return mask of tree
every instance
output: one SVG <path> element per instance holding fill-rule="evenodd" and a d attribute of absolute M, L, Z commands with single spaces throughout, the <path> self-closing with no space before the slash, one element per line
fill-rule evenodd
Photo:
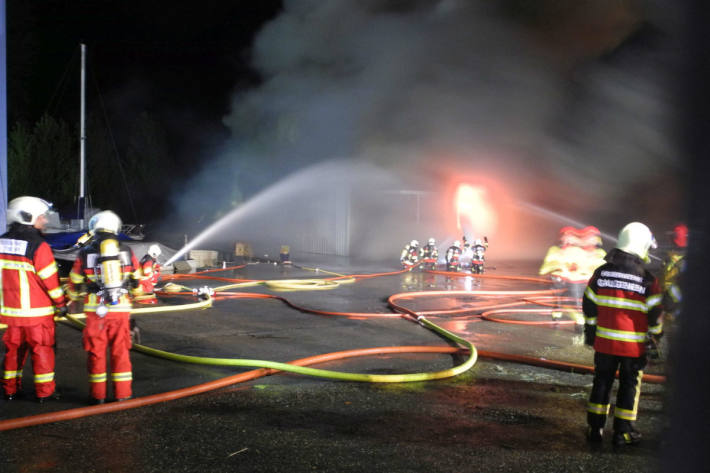
<path fill-rule="evenodd" d="M 47 199 L 60 206 L 71 203 L 77 180 L 75 170 L 77 166 L 76 140 L 66 122 L 54 118 L 45 114 L 34 126 L 31 132 L 23 123 L 16 123 L 9 136 L 8 162 L 8 182 L 10 196 L 27 195 L 36 195 Z"/>

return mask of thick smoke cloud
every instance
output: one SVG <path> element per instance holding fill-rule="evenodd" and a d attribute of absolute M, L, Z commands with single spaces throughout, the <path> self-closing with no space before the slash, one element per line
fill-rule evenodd
<path fill-rule="evenodd" d="M 315 163 L 332 160 L 370 163 L 386 175 L 389 188 L 373 187 L 373 179 L 348 184 L 361 193 L 406 196 L 409 189 L 424 192 L 416 198 L 391 198 L 391 207 L 375 206 L 353 194 L 349 199 L 349 217 L 380 222 L 386 214 L 388 242 L 378 241 L 377 257 L 394 251 L 409 239 L 433 235 L 443 242 L 459 238 L 451 224 L 450 187 L 459 181 L 495 182 L 497 211 L 505 215 L 492 236 L 491 253 L 514 258 L 541 255 L 567 217 L 614 232 L 620 223 L 645 219 L 660 225 L 677 218 L 682 200 L 677 177 L 682 171 L 672 138 L 672 92 L 662 71 L 673 63 L 663 25 L 654 25 L 653 8 L 638 9 L 639 2 L 579 2 L 575 8 L 560 6 L 558 2 L 541 2 L 537 11 L 526 2 L 496 2 L 461 0 L 409 1 L 286 0 L 282 13 L 264 27 L 254 40 L 253 63 L 264 79 L 260 87 L 235 94 L 225 123 L 233 138 L 181 195 L 180 209 L 201 209 L 201 221 L 207 224 L 221 215 L 214 208 L 230 208 L 290 174 Z M 267 218 L 271 225 L 251 223 L 249 228 L 297 240 L 281 219 Z M 661 182 L 666 186 L 666 204 L 660 208 L 651 193 L 641 191 Z M 288 204 L 305 213 L 312 196 L 290 194 Z M 428 205 L 416 209 L 434 214 L 413 221 L 411 207 L 420 205 L 423 197 Z M 325 179 L 337 185 L 348 164 Z M 316 187 L 324 181 L 321 174 L 311 182 Z M 358 240 L 374 238 L 375 232 L 368 232 Z"/>

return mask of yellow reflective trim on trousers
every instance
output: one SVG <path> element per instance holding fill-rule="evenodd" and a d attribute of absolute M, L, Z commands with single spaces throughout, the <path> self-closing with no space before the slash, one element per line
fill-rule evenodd
<path fill-rule="evenodd" d="M 642 377 L 643 377 L 643 371 L 639 370 L 636 381 L 636 391 L 632 410 L 615 407 L 615 411 L 614 416 L 620 419 L 630 421 L 635 421 L 637 417 L 638 407 L 639 402 L 640 398 Z"/>
<path fill-rule="evenodd" d="M 5 370 L 3 378 L 7 380 L 17 378 L 22 378 L 22 373 L 21 371 L 13 370 Z"/>
<path fill-rule="evenodd" d="M 119 372 L 115 373 L 112 373 L 111 377 L 113 382 L 127 381 L 131 381 L 132 379 L 132 372 Z"/>
<path fill-rule="evenodd" d="M 73 284 L 80 284 L 84 282 L 84 276 L 83 276 L 72 271 L 69 276 L 70 280 Z"/>
<path fill-rule="evenodd" d="M 623 409 L 615 406 L 614 417 L 625 420 L 631 421 L 635 421 L 637 417 L 637 413 L 635 411 L 631 410 Z"/>
<path fill-rule="evenodd" d="M 54 314 L 54 310 L 53 306 L 37 308 L 21 309 L 23 308 L 14 308 L 2 306 L 0 309 L 0 314 L 7 317 L 34 317 L 45 316 Z"/>
<path fill-rule="evenodd" d="M 588 325 L 597 325 L 597 317 L 585 317 L 585 323 Z"/>
<path fill-rule="evenodd" d="M 617 330 L 611 329 L 604 327 L 598 325 L 596 331 L 596 336 L 599 337 L 612 340 L 628 342 L 644 342 L 647 337 L 645 332 L 636 332 Z"/>
<path fill-rule="evenodd" d="M 56 262 L 52 262 L 44 268 L 40 269 L 37 273 L 40 278 L 45 279 L 57 273 L 57 269 Z"/>
<path fill-rule="evenodd" d="M 587 411 L 591 413 L 601 415 L 605 415 L 609 413 L 610 408 L 610 404 L 598 404 L 589 402 L 588 405 Z"/>
<path fill-rule="evenodd" d="M 107 375 L 105 371 L 104 373 L 90 374 L 89 375 L 89 382 L 92 383 L 102 383 L 106 382 L 107 378 Z"/>
<path fill-rule="evenodd" d="M 34 377 L 34 381 L 36 384 L 43 383 L 47 383 L 53 381 L 55 373 L 51 371 L 51 373 L 40 374 L 36 374 Z"/>

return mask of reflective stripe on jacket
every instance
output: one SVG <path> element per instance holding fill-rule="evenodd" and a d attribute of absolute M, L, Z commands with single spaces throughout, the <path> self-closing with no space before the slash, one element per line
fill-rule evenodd
<path fill-rule="evenodd" d="M 651 273 L 644 269 L 640 259 L 617 249 L 609 253 L 608 262 L 595 271 L 585 291 L 583 299 L 583 308 L 585 316 L 585 323 L 590 326 L 596 326 L 594 347 L 596 351 L 617 356 L 638 357 L 645 353 L 645 344 L 648 339 L 648 334 L 658 334 L 662 333 L 661 314 L 662 291 L 658 281 Z"/>
<path fill-rule="evenodd" d="M 63 307 L 65 303 L 65 296 L 60 284 L 57 267 L 51 248 L 44 240 L 38 230 L 31 226 L 15 223 L 10 226 L 10 230 L 0 237 L 0 279 L 2 286 L 0 293 L 0 321 L 9 325 L 22 326 L 34 325 L 46 318 L 54 316 L 55 307 Z"/>

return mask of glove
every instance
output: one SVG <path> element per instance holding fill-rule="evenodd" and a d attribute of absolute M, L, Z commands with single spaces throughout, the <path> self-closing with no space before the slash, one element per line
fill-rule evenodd
<path fill-rule="evenodd" d="M 65 306 L 61 306 L 63 307 L 57 307 L 55 310 L 55 316 L 61 318 L 65 317 L 68 311 L 67 307 Z"/>
<path fill-rule="evenodd" d="M 589 346 L 593 346 L 594 344 L 596 333 L 596 326 L 592 325 L 589 325 L 585 324 L 584 329 L 584 344 Z"/>
<path fill-rule="evenodd" d="M 659 345 L 660 335 L 649 335 L 649 339 L 646 343 L 646 352 L 649 358 L 653 360 L 656 360 L 660 358 L 660 352 Z"/>
<path fill-rule="evenodd" d="M 137 325 L 136 321 L 134 319 L 130 319 L 130 335 L 132 344 L 140 344 L 141 338 L 140 333 L 140 329 Z"/>

